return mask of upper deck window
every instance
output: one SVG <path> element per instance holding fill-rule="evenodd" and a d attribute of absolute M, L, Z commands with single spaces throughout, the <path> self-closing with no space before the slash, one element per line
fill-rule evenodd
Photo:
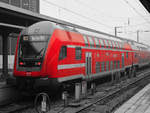
<path fill-rule="evenodd" d="M 126 58 L 128 58 L 128 52 L 126 52 Z"/>
<path fill-rule="evenodd" d="M 114 41 L 112 41 L 114 48 L 116 48 L 116 45 Z"/>
<path fill-rule="evenodd" d="M 120 46 L 120 42 L 118 42 L 118 47 L 121 48 Z"/>
<path fill-rule="evenodd" d="M 115 42 L 117 48 L 119 48 L 118 42 Z"/>
<path fill-rule="evenodd" d="M 105 41 L 105 46 L 108 47 L 109 46 L 107 40 L 103 40 Z"/>
<path fill-rule="evenodd" d="M 88 38 L 90 45 L 90 46 L 94 46 L 94 42 L 92 38 L 93 37 L 88 37 Z"/>
<path fill-rule="evenodd" d="M 88 41 L 86 36 L 83 36 L 84 42 L 85 40 L 85 45 L 88 46 Z"/>
<path fill-rule="evenodd" d="M 137 53 L 133 54 L 135 55 L 135 59 L 138 55 Z"/>
<path fill-rule="evenodd" d="M 100 47 L 99 42 L 97 38 L 93 38 L 95 39 L 96 47 L 99 47 L 99 45 Z"/>
<path fill-rule="evenodd" d="M 112 46 L 113 48 L 114 46 L 113 41 L 110 41 Z"/>
<path fill-rule="evenodd" d="M 100 41 L 101 47 L 104 47 L 104 44 L 103 39 L 99 39 Z"/>
<path fill-rule="evenodd" d="M 120 42 L 120 47 L 123 48 L 123 43 Z"/>
<path fill-rule="evenodd" d="M 110 47 L 114 47 L 113 46 L 110 40 L 109 39 L 109 43 Z"/>

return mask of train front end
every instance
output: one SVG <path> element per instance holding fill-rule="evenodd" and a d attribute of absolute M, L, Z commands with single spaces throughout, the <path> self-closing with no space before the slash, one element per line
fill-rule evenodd
<path fill-rule="evenodd" d="M 51 38 L 53 31 L 52 23 L 48 22 L 39 22 L 29 27 L 22 31 L 18 39 L 16 50 L 14 66 L 14 77 L 16 77 L 17 88 L 18 87 L 22 89 L 27 88 L 33 88 L 37 86 L 47 85 L 48 83 L 48 79 L 46 71 L 47 67 L 46 63 L 47 63 L 45 59 L 46 59 L 47 55 L 47 49 L 49 45 L 49 42 Z"/>

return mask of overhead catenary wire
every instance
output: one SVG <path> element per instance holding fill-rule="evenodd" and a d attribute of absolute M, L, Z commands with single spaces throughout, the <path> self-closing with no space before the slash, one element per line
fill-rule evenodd
<path fill-rule="evenodd" d="M 121 37 L 115 37 L 115 36 L 108 33 L 103 32 L 92 29 L 78 25 L 68 22 L 63 21 L 59 22 L 61 21 L 58 21 L 58 19 L 54 20 L 51 21 L 58 23 L 59 24 L 60 24 L 69 26 L 74 28 L 83 29 L 83 30 L 95 33 L 100 34 L 107 35 L 108 36 L 122 40 L 130 41 L 135 42 L 136 42 L 136 41 L 129 39 Z M 81 16 L 80 12 L 79 14 L 69 9 L 63 7 L 49 1 L 45 0 L 42 1 L 44 1 L 48 4 L 52 5 L 53 6 L 57 7 L 66 11 L 70 11 L 69 12 L 79 16 L 80 14 L 80 18 Z M 90 17 L 87 17 L 83 15 L 82 14 L 82 18 L 86 19 Z M 112 30 L 110 27 L 111 26 L 106 26 L 109 28 Z M 90 21 L 93 21 L 91 18 Z M 103 23 L 100 23 L 101 26 Z M 97 23 L 96 21 L 95 23 Z M 63 22 L 65 23 L 62 23 Z"/>
<path fill-rule="evenodd" d="M 139 17 L 114 17 L 110 15 L 108 15 L 100 11 L 97 10 L 100 10 L 87 4 L 82 2 L 81 0 L 74 0 L 75 2 L 79 4 L 79 3 L 86 7 L 87 8 L 91 9 L 92 10 L 96 10 L 93 12 L 99 11 L 97 13 L 102 15 L 106 17 L 108 17 L 106 18 L 112 20 L 112 18 L 114 22 L 114 20 L 119 21 L 120 20 L 121 21 L 126 20 L 130 20 L 128 19 L 134 18 L 135 21 L 137 18 L 142 18 L 138 16 Z M 127 26 L 129 27 L 133 27 L 131 26 L 135 27 L 133 26 L 139 26 L 144 24 L 148 22 L 143 22 L 143 23 L 133 25 Z M 142 6 L 141 6 L 137 0 L 135 0 L 137 4 L 141 7 L 142 7 L 142 9 L 146 12 Z M 142 14 L 143 18 L 150 17 L 150 15 L 143 15 Z M 125 27 L 127 27 L 126 25 Z"/>
<path fill-rule="evenodd" d="M 130 6 L 136 13 L 148 23 L 150 24 L 150 21 L 148 20 L 144 17 L 143 16 L 142 14 L 138 12 L 136 8 L 134 7 L 133 6 L 129 1 L 125 0 L 123 0 L 126 4 Z"/>
<path fill-rule="evenodd" d="M 89 17 L 85 16 L 71 10 L 58 5 L 49 1 L 50 1 L 44 0 L 46 2 L 51 5 L 55 6 L 56 7 L 60 8 L 71 13 L 72 13 L 83 18 L 86 19 L 98 24 L 102 25 L 112 30 L 113 27 L 112 26 L 107 25 L 96 20 L 89 18 Z M 147 23 L 150 22 L 146 19 L 144 17 L 148 17 L 148 16 L 144 16 L 140 14 L 138 11 L 136 12 L 139 13 L 140 16 L 142 16 L 142 18 L 144 18 L 146 20 L 146 23 L 135 24 L 135 25 L 125 26 L 125 27 L 136 27 L 136 26 L 139 26 Z M 83 2 L 79 1 L 80 3 L 82 3 L 83 5 L 86 5 L 86 4 L 84 4 Z M 96 8 L 90 7 L 91 9 L 95 9 Z M 125 0 L 126 2 L 127 3 L 129 4 L 127 0 Z M 137 10 L 133 6 L 134 10 Z M 133 17 L 128 17 L 128 18 L 133 18 Z M 122 19 L 125 19 L 125 18 L 122 18 Z M 89 8 L 89 6 L 88 7 Z M 118 17 L 119 18 L 119 17 Z M 121 18 L 121 17 L 120 17 Z M 135 17 L 134 18 L 135 18 Z M 141 17 L 140 18 L 141 18 Z"/>
<path fill-rule="evenodd" d="M 103 16 L 107 17 L 108 21 L 109 19 L 112 20 L 112 18 L 113 18 L 113 22 L 115 19 L 116 21 L 121 20 L 119 21 L 128 20 L 128 25 L 126 26 L 123 27 L 129 27 L 127 28 L 134 27 L 135 27 L 147 24 L 147 22 L 143 22 L 136 24 L 130 25 L 130 19 L 133 18 L 134 18 L 134 20 L 138 19 L 135 17 L 113 17 L 112 16 L 104 14 L 103 12 L 97 10 L 100 10 L 96 8 L 91 6 L 86 3 L 85 3 L 80 0 L 73 0 L 80 5 L 81 3 L 83 7 L 84 6 L 89 9 L 94 11 L 95 12 L 100 15 L 103 15 L 102 18 Z M 144 15 L 146 16 L 142 16 L 144 17 L 147 18 L 145 17 L 150 17 L 149 15 Z M 136 1 L 138 0 L 134 0 L 139 4 L 137 5 L 140 5 L 139 2 Z M 140 17 L 138 16 L 138 18 L 142 18 Z"/>
<path fill-rule="evenodd" d="M 81 17 L 87 20 L 89 20 L 100 25 L 102 25 L 112 30 L 113 28 L 113 27 L 105 24 L 93 19 L 88 17 L 89 16 L 81 15 L 81 14 L 76 12 L 64 7 L 58 5 L 49 1 L 45 0 L 42 0 L 49 4 L 64 10 L 73 14 Z"/>
<path fill-rule="evenodd" d="M 97 11 L 97 13 L 102 15 L 106 17 L 108 17 L 106 18 L 112 20 L 113 19 L 117 21 L 120 20 L 122 21 L 123 19 L 127 19 L 127 17 L 114 17 L 110 15 L 106 14 L 101 11 L 98 11 L 100 10 L 94 7 L 92 7 L 88 5 L 87 4 L 82 2 L 79 0 L 74 0 L 77 2 L 75 3 L 80 3 L 81 4 L 87 8 L 89 8 L 91 10 L 95 10 L 96 13 Z"/>
<path fill-rule="evenodd" d="M 150 16 L 148 12 L 140 2 L 139 0 L 134 0 L 138 5 L 145 13 L 149 15 L 150 18 Z"/>
<path fill-rule="evenodd" d="M 127 27 L 135 27 L 147 24 L 147 22 L 142 22 L 142 23 L 130 25 L 131 26 L 124 26 Z"/>

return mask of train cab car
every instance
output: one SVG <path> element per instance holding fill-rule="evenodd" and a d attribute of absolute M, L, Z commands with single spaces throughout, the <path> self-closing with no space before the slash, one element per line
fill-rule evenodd
<path fill-rule="evenodd" d="M 63 83 L 67 83 L 79 80 L 85 80 L 89 81 L 103 77 L 107 75 L 107 76 L 113 73 L 123 73 L 129 70 L 133 65 L 137 63 L 137 59 L 133 60 L 134 51 L 131 45 L 128 43 L 120 41 L 109 40 L 102 37 L 98 37 L 80 33 L 80 32 L 70 29 L 65 26 L 56 24 L 48 21 L 42 21 L 44 22 L 39 22 L 23 30 L 18 38 L 15 57 L 14 70 L 14 75 L 17 81 L 17 85 L 20 87 L 26 87 L 26 85 L 33 86 L 31 87 L 46 86 L 50 87 L 53 89 L 63 84 Z"/>

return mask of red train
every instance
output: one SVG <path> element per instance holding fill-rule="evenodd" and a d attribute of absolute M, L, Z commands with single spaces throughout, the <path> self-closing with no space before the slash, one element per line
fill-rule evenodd
<path fill-rule="evenodd" d="M 65 26 L 60 25 L 47 21 L 42 21 L 44 22 L 39 22 L 27 28 L 21 32 L 17 42 L 14 67 L 14 75 L 16 79 L 19 86 L 26 86 L 27 84 L 34 87 L 39 86 L 48 86 L 53 87 L 65 83 L 67 83 L 79 80 L 85 80 L 89 81 L 97 79 L 103 77 L 107 75 L 112 75 L 117 76 L 121 74 L 135 73 L 137 68 L 146 65 L 150 64 L 150 53 L 145 45 L 133 42 L 129 42 L 117 41 L 109 40 L 103 37 L 110 37 L 106 35 L 101 35 L 101 37 L 92 36 L 87 34 L 80 33 L 70 28 L 70 29 Z"/>

